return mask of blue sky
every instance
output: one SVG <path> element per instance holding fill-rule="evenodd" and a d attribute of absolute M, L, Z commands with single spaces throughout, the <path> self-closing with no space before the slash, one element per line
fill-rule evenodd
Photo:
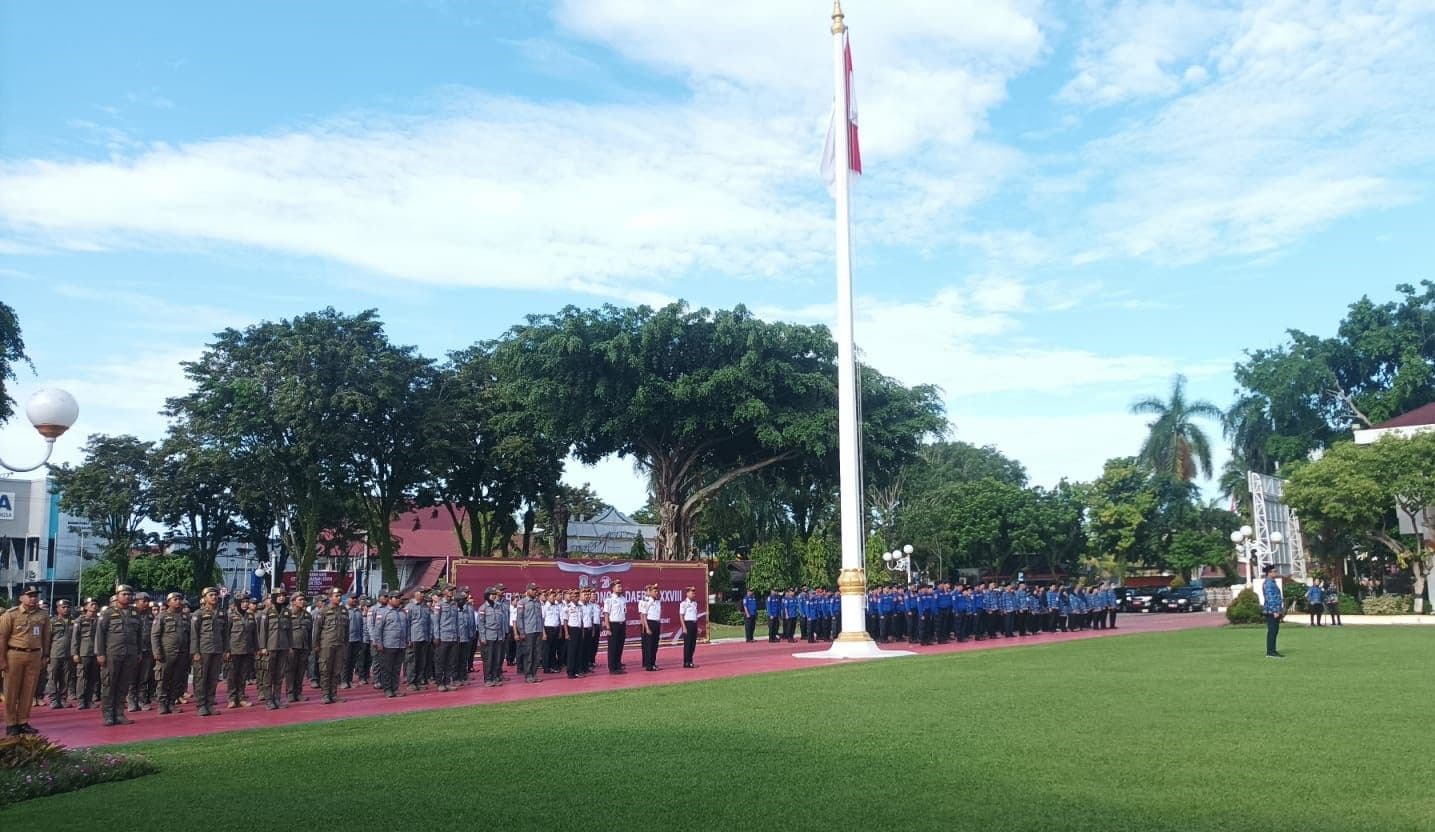
<path fill-rule="evenodd" d="M 350 312 L 377 306 L 393 338 L 435 356 L 497 334 L 524 315 L 579 304 L 687 301 L 716 307 L 743 303 L 769 317 L 828 323 L 833 313 L 831 203 L 816 171 L 832 93 L 826 0 L 561 0 L 557 2 L 373 2 L 359 3 L 11 3 L 0 5 L 0 296 L 18 310 L 37 375 L 22 371 L 17 398 L 46 383 L 68 386 L 81 401 L 82 421 L 57 454 L 70 461 L 88 432 L 162 433 L 159 404 L 184 388 L 177 362 L 197 355 L 213 331 L 331 305 Z M 995 445 L 1024 462 L 1039 483 L 1094 477 L 1107 457 L 1135 452 L 1143 428 L 1127 406 L 1187 373 L 1193 393 L 1226 405 L 1242 350 L 1278 344 L 1287 326 L 1327 333 L 1362 292 L 1380 299 L 1431 274 L 1435 8 L 1431 2 L 1075 3 L 848 0 L 866 173 L 853 196 L 859 343 L 870 361 L 888 374 L 944 388 L 956 439 Z M 626 510 L 642 503 L 642 487 L 625 461 L 569 472 Z M 23 463 L 39 446 L 23 419 L 0 428 L 0 455 Z"/>

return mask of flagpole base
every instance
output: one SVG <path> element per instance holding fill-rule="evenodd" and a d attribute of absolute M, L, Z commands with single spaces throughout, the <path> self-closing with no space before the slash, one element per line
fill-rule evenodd
<path fill-rule="evenodd" d="M 794 658 L 824 660 L 847 660 L 888 658 L 915 655 L 914 651 L 900 650 L 884 650 L 863 631 L 849 637 L 845 634 L 840 635 L 827 650 L 794 653 Z"/>

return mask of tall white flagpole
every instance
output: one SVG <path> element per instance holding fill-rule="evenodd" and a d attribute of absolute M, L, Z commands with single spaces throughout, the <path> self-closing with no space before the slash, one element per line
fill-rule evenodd
<path fill-rule="evenodd" d="M 851 117 L 846 54 L 847 30 L 839 0 L 834 1 L 831 30 L 833 47 L 835 176 L 837 317 L 835 335 L 837 345 L 841 570 L 838 581 L 841 605 L 841 633 L 828 650 L 795 654 L 803 658 L 845 659 L 909 655 L 908 651 L 883 651 L 867 634 L 865 620 L 866 589 L 862 487 L 860 479 L 861 430 L 858 403 L 858 385 L 854 335 L 853 290 L 851 267 L 849 196 L 851 177 Z"/>

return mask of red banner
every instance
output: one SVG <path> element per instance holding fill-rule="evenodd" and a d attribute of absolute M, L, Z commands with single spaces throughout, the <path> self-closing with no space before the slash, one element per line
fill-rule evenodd
<path fill-rule="evenodd" d="M 311 571 L 308 580 L 308 586 L 305 591 L 307 595 L 316 595 L 325 592 L 330 588 L 337 585 L 342 573 L 337 571 Z M 287 593 L 294 593 L 297 582 L 297 572 L 282 572 L 282 583 Z M 347 589 L 343 585 L 339 589 Z"/>
<path fill-rule="evenodd" d="M 708 640 L 707 566 L 703 562 L 608 560 L 603 561 L 555 560 L 476 559 L 454 561 L 452 565 L 453 584 L 467 587 L 479 598 L 487 587 L 503 582 L 505 599 L 522 593 L 529 582 L 535 583 L 542 589 L 596 589 L 599 593 L 598 601 L 601 605 L 609 594 L 614 580 L 621 580 L 628 603 L 628 641 L 637 642 L 641 636 L 637 607 L 638 600 L 645 596 L 644 586 L 658 584 L 662 618 L 661 635 L 669 640 L 683 632 L 678 609 L 688 586 L 696 589 L 695 599 L 698 605 L 698 634 L 700 640 Z"/>

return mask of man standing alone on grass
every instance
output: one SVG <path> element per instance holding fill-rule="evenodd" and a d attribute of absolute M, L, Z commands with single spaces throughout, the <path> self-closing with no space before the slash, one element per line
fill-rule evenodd
<path fill-rule="evenodd" d="M 1272 574 L 1276 568 L 1272 565 L 1266 565 L 1261 569 L 1265 578 L 1263 584 L 1263 611 L 1267 625 L 1266 656 L 1272 658 L 1285 658 L 1277 650 L 1277 639 L 1280 623 L 1284 614 L 1284 604 L 1279 582 Z"/>

